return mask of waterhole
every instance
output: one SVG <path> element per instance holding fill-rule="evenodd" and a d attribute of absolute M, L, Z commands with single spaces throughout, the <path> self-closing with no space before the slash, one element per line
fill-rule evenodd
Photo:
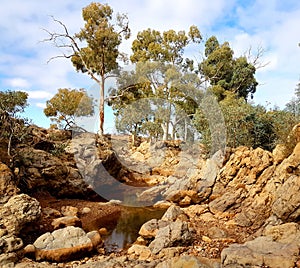
<path fill-rule="evenodd" d="M 160 209 L 154 208 L 145 207 L 141 208 L 127 207 L 122 209 L 116 225 L 110 232 L 108 236 L 104 237 L 104 246 L 107 252 L 115 252 L 120 251 L 127 248 L 137 239 L 140 228 L 144 223 L 152 219 L 160 219 L 165 211 Z"/>

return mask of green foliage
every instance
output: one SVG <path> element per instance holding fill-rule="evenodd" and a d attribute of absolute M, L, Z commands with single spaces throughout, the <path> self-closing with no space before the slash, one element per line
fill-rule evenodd
<path fill-rule="evenodd" d="M 295 90 L 295 95 L 286 105 L 285 110 L 291 113 L 295 116 L 299 118 L 300 116 L 300 83 L 299 81 Z"/>
<path fill-rule="evenodd" d="M 137 38 L 133 41 L 132 48 L 133 54 L 130 59 L 135 64 L 135 70 L 122 72 L 118 80 L 118 87 L 113 91 L 110 99 L 110 103 L 118 116 L 118 125 L 121 122 L 126 122 L 136 130 L 157 137 L 161 134 L 163 129 L 164 139 L 167 139 L 169 135 L 169 125 L 173 124 L 173 131 L 175 134 L 176 126 L 180 120 L 176 114 L 178 109 L 186 109 L 189 113 L 195 108 L 189 104 L 196 105 L 188 97 L 190 93 L 189 91 L 194 90 L 199 79 L 195 73 L 189 73 L 188 70 L 192 69 L 193 61 L 184 58 L 184 51 L 189 44 L 201 42 L 201 37 L 200 32 L 196 26 L 191 26 L 189 32 L 169 30 L 162 33 L 158 31 L 149 29 L 138 33 Z M 123 108 L 130 103 L 136 102 L 147 97 L 150 109 L 131 111 L 131 116 L 126 114 L 128 109 Z M 137 128 L 134 113 L 145 115 Z M 133 120 L 131 125 L 127 120 Z M 127 117 L 122 120 L 121 117 Z"/>
<path fill-rule="evenodd" d="M 61 88 L 51 99 L 46 102 L 46 108 L 44 109 L 44 113 L 46 116 L 51 118 L 51 120 L 57 122 L 60 126 L 66 128 L 64 129 L 75 127 L 75 117 L 90 116 L 94 114 L 94 108 L 93 99 L 88 95 L 84 89 L 75 90 L 77 89 L 71 89 Z"/>
<path fill-rule="evenodd" d="M 54 144 L 54 148 L 51 150 L 50 151 L 51 154 L 58 157 L 64 154 L 65 152 L 65 150 L 69 144 L 69 142 L 64 142 L 66 143 L 56 143 Z"/>
<path fill-rule="evenodd" d="M 181 64 L 183 60 L 184 49 L 191 43 L 199 43 L 202 39 L 199 29 L 194 25 L 190 27 L 188 34 L 184 31 L 179 31 L 177 32 L 171 29 L 162 33 L 156 30 L 148 29 L 138 33 L 137 38 L 133 41 L 132 48 L 133 54 L 130 58 L 133 63 L 138 62 L 155 61 L 164 62 L 164 63 L 168 62 L 174 64 Z"/>
<path fill-rule="evenodd" d="M 274 124 L 269 114 L 263 106 L 255 106 L 248 103 L 242 98 L 238 98 L 234 93 L 227 92 L 225 98 L 219 102 L 222 114 L 225 120 L 226 129 L 219 131 L 226 131 L 227 140 L 226 145 L 234 148 L 242 145 L 255 148 L 260 147 L 264 149 L 271 150 L 274 148 L 277 135 L 274 126 Z M 203 142 L 209 149 L 211 145 L 211 140 L 214 134 L 211 133 L 209 123 L 203 111 L 199 109 L 196 113 L 194 121 L 197 129 L 202 135 Z"/>
<path fill-rule="evenodd" d="M 250 96 L 252 97 L 256 90 L 258 84 L 254 76 L 256 69 L 252 64 L 247 61 L 246 57 L 233 58 L 234 51 L 230 47 L 228 41 L 220 45 L 216 37 L 212 36 L 207 41 L 205 45 L 205 53 L 206 59 L 200 63 L 199 68 L 200 71 L 210 82 L 213 87 L 212 91 L 216 91 L 218 99 L 221 100 L 225 97 L 224 91 L 230 91 L 235 93 L 246 100 Z"/>
<path fill-rule="evenodd" d="M 78 71 L 87 72 L 100 86 L 100 91 L 99 114 L 100 120 L 99 132 L 102 136 L 104 132 L 104 91 L 106 78 L 111 75 L 111 73 L 117 70 L 119 65 L 117 59 L 120 55 L 119 49 L 122 39 L 122 34 L 127 40 L 130 36 L 130 32 L 126 15 L 117 15 L 116 21 L 115 25 L 112 20 L 113 11 L 111 7 L 106 4 L 105 5 L 98 3 L 92 3 L 84 8 L 82 14 L 85 23 L 84 27 L 75 37 L 88 45 L 82 48 L 78 49 L 71 59 L 73 64 Z M 95 77 L 96 73 L 100 78 Z"/>
<path fill-rule="evenodd" d="M 128 20 L 126 15 L 117 14 L 114 19 L 112 8 L 106 4 L 96 3 L 92 2 L 82 10 L 82 16 L 85 23 L 83 28 L 76 35 L 70 35 L 67 26 L 61 21 L 54 19 L 63 29 L 63 33 L 50 32 L 46 30 L 50 37 L 44 41 L 51 41 L 58 49 L 65 49 L 62 55 L 50 59 L 61 57 L 70 59 L 77 71 L 88 74 L 100 87 L 99 112 L 99 135 L 104 135 L 104 109 L 105 99 L 104 92 L 106 79 L 110 77 L 115 76 L 118 71 L 119 64 L 118 63 L 120 59 L 125 60 L 125 56 L 119 50 L 119 46 L 122 42 L 122 38 L 128 39 L 130 36 L 130 30 L 128 26 Z"/>
<path fill-rule="evenodd" d="M 116 128 L 119 132 L 124 133 L 130 133 L 133 135 L 137 135 L 140 131 L 143 123 L 149 120 L 151 115 L 150 113 L 149 115 L 150 107 L 150 103 L 147 99 L 143 99 L 136 102 L 132 102 L 132 103 L 120 108 L 117 115 L 115 125 L 116 123 Z"/>
<path fill-rule="evenodd" d="M 276 137 L 274 140 L 274 145 L 279 144 L 284 144 L 290 153 L 292 151 L 296 144 L 296 140 L 291 140 L 290 137 L 289 137 L 294 126 L 298 123 L 299 123 L 299 118 L 295 116 L 295 115 L 288 111 L 276 110 L 272 110 L 267 113 L 269 122 L 271 122 L 273 127 L 273 129 L 276 135 Z"/>
<path fill-rule="evenodd" d="M 11 115 L 11 116 L 15 116 L 17 114 L 15 113 L 23 112 L 24 110 L 28 105 L 27 101 L 28 95 L 26 92 L 18 91 L 12 91 L 8 90 L 3 92 L 1 90 L 0 95 L 0 110 L 4 111 Z"/>
<path fill-rule="evenodd" d="M 169 124 L 173 126 L 173 133 L 175 133 L 177 128 L 187 115 L 193 115 L 197 106 L 197 97 L 199 79 L 195 73 L 182 72 L 179 67 L 169 64 L 165 64 L 157 62 L 138 62 L 134 71 L 126 71 L 121 74 L 118 80 L 118 86 L 111 97 L 110 103 L 118 117 L 117 119 L 118 127 L 126 122 L 130 126 L 135 128 L 129 132 L 149 134 L 154 137 L 159 137 L 162 129 L 164 133 L 164 140 L 168 137 L 169 131 L 167 127 Z M 132 110 L 129 106 L 134 103 L 139 103 L 143 100 L 148 101 L 148 106 L 141 108 Z M 138 128 L 136 118 L 141 118 Z"/>
<path fill-rule="evenodd" d="M 13 145 L 20 142 L 25 138 L 28 133 L 27 132 L 29 121 L 27 118 L 23 119 L 19 117 L 18 113 L 24 112 L 24 109 L 28 106 L 27 101 L 28 95 L 26 92 L 18 91 L 14 91 L 6 90 L 8 91 L 0 92 L 0 137 L 8 140 L 7 144 L 8 142 L 7 149 L 7 153 L 10 157 L 13 147 Z"/>
<path fill-rule="evenodd" d="M 84 26 L 79 33 L 74 36 L 79 39 L 79 40 L 85 42 L 87 46 L 79 49 L 71 59 L 76 69 L 82 72 L 89 72 L 90 75 L 94 73 L 102 77 L 114 70 L 118 68 L 118 64 L 117 59 L 119 55 L 118 47 L 122 42 L 122 33 L 127 40 L 130 35 L 130 31 L 128 27 L 127 19 L 125 15 L 118 15 L 116 24 L 113 23 L 113 11 L 111 7 L 106 4 L 92 3 L 84 8 L 83 7 L 82 16 L 85 22 Z"/>

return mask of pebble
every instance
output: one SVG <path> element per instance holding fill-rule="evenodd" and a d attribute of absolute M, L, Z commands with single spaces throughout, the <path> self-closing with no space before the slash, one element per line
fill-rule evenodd
<path fill-rule="evenodd" d="M 203 235 L 202 238 L 203 241 L 208 243 L 212 242 L 212 238 L 211 240 L 208 236 Z"/>
<path fill-rule="evenodd" d="M 84 207 L 81 212 L 83 214 L 87 214 L 91 212 L 91 209 L 88 207 Z"/>
<path fill-rule="evenodd" d="M 100 235 L 105 235 L 103 236 L 108 235 L 108 230 L 104 227 L 102 228 L 100 228 L 99 231 Z"/>

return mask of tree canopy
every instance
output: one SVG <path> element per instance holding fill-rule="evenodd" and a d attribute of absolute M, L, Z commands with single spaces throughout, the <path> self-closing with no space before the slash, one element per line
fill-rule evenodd
<path fill-rule="evenodd" d="M 189 44 L 194 43 L 199 43 L 202 39 L 199 29 L 194 25 L 190 27 L 188 34 L 183 30 L 177 32 L 171 29 L 162 33 L 156 30 L 150 29 L 145 30 L 138 33 L 136 38 L 132 44 L 132 49 L 133 53 L 130 58 L 133 63 L 137 62 L 156 61 L 163 62 L 167 62 L 173 64 L 182 64 L 184 54 L 184 50 Z"/>
<path fill-rule="evenodd" d="M 11 154 L 12 148 L 12 144 L 14 140 L 20 142 L 26 134 L 26 127 L 27 119 L 20 119 L 20 116 L 17 114 L 24 112 L 24 110 L 28 105 L 27 101 L 28 93 L 21 91 L 15 91 L 7 90 L 5 91 L 0 91 L 0 138 L 4 138 L 8 140 L 7 151 L 8 156 L 12 155 Z"/>
<path fill-rule="evenodd" d="M 28 105 L 27 101 L 28 97 L 28 93 L 21 91 L 14 91 L 9 90 L 5 91 L 0 91 L 0 110 L 4 111 L 11 115 L 11 116 L 15 116 L 16 113 L 23 112 L 24 110 Z"/>
<path fill-rule="evenodd" d="M 149 99 L 151 109 L 148 109 L 148 117 L 140 122 L 139 130 L 154 133 L 154 135 L 164 132 L 163 139 L 168 139 L 169 133 L 169 126 L 171 123 L 174 137 L 176 126 L 179 122 L 178 113 L 176 118 L 176 110 L 181 109 L 189 109 L 186 100 L 188 96 L 189 86 L 197 84 L 198 80 L 197 74 L 187 75 L 189 71 L 185 67 L 187 62 L 192 62 L 184 58 L 184 52 L 189 44 L 200 42 L 202 38 L 200 32 L 196 26 L 191 26 L 188 33 L 182 30 L 177 32 L 172 29 L 161 33 L 160 31 L 149 29 L 139 32 L 136 39 L 132 42 L 132 49 L 133 53 L 130 58 L 132 62 L 136 64 L 134 71 L 126 71 L 122 72 L 118 79 L 118 88 L 114 91 L 111 99 L 111 103 L 116 112 L 119 117 L 118 122 L 125 122 L 119 118 L 125 115 L 124 105 L 145 98 Z"/>
<path fill-rule="evenodd" d="M 294 116 L 299 117 L 300 115 L 300 82 L 299 82 L 296 87 L 294 96 L 286 105 L 285 110 L 293 114 Z"/>
<path fill-rule="evenodd" d="M 52 33 L 48 31 L 50 38 L 45 40 L 53 42 L 59 48 L 71 49 L 72 53 L 69 55 L 64 54 L 57 57 L 61 57 L 70 58 L 76 70 L 88 74 L 93 80 L 99 84 L 100 88 L 99 113 L 100 121 L 99 130 L 99 134 L 103 136 L 104 130 L 104 106 L 105 98 L 104 94 L 105 88 L 105 82 L 108 77 L 112 76 L 114 72 L 118 70 L 118 60 L 122 54 L 119 50 L 119 46 L 122 41 L 122 37 L 128 39 L 130 35 L 130 30 L 128 26 L 128 20 L 126 15 L 117 14 L 115 20 L 113 17 L 113 11 L 110 5 L 92 2 L 82 10 L 82 17 L 85 22 L 84 26 L 77 34 L 73 35 L 69 34 L 67 26 L 60 21 L 56 20 L 63 28 L 64 32 L 62 33 Z M 61 43 L 61 39 L 63 39 L 62 45 Z"/>
<path fill-rule="evenodd" d="M 229 91 L 236 93 L 238 97 L 243 97 L 246 101 L 249 96 L 252 97 L 256 90 L 258 84 L 254 76 L 256 71 L 255 66 L 249 62 L 245 56 L 241 56 L 237 58 L 234 58 L 234 51 L 230 47 L 228 42 L 224 42 L 221 46 L 216 37 L 212 36 L 205 42 L 205 59 L 199 64 L 199 70 L 210 83 L 212 92 L 216 93 L 219 100 L 225 97 L 224 92 Z"/>
<path fill-rule="evenodd" d="M 59 126 L 65 128 L 65 129 L 75 127 L 75 117 L 88 116 L 92 116 L 94 113 L 94 107 L 93 98 L 87 95 L 86 91 L 83 89 L 73 89 L 61 88 L 51 99 L 46 102 L 46 108 L 44 109 L 44 113 L 46 116 L 51 118 L 51 120 L 59 124 Z"/>

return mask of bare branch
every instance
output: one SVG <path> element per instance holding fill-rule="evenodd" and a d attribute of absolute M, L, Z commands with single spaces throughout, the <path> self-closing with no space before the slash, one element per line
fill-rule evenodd
<path fill-rule="evenodd" d="M 47 63 L 54 59 L 59 58 L 70 58 L 73 56 L 77 55 L 80 57 L 81 61 L 89 76 L 99 84 L 101 83 L 100 79 L 98 79 L 94 73 L 91 68 L 88 67 L 87 63 L 83 57 L 81 49 L 76 40 L 76 37 L 70 35 L 66 25 L 62 22 L 61 21 L 56 19 L 52 16 L 51 17 L 54 22 L 58 23 L 63 29 L 63 33 L 50 32 L 50 31 L 46 29 L 42 29 L 49 35 L 49 38 L 44 39 L 43 42 L 51 42 L 53 43 L 55 47 L 60 48 L 67 49 L 67 48 L 71 49 L 73 53 L 68 55 L 64 53 L 61 55 L 55 56 L 51 58 L 47 61 Z M 68 41 L 68 43 L 65 42 Z"/>
<path fill-rule="evenodd" d="M 120 97 L 123 97 L 127 91 L 128 92 L 131 88 L 132 89 L 136 87 L 136 84 L 132 84 L 134 85 L 130 85 L 122 89 L 122 93 L 118 95 L 110 96 L 105 99 L 105 101 L 109 101 Z"/>
<path fill-rule="evenodd" d="M 244 52 L 244 55 L 251 64 L 257 69 L 263 68 L 270 64 L 270 60 L 269 62 L 262 62 L 261 60 L 264 54 L 265 54 L 265 50 L 262 46 L 258 46 L 254 54 L 252 52 L 252 46 L 250 46 L 248 50 Z"/>
<path fill-rule="evenodd" d="M 63 55 L 54 56 L 50 58 L 49 59 L 47 62 L 47 64 L 53 60 L 59 58 L 70 58 L 74 55 L 73 54 L 71 55 L 67 55 L 63 54 Z"/>

